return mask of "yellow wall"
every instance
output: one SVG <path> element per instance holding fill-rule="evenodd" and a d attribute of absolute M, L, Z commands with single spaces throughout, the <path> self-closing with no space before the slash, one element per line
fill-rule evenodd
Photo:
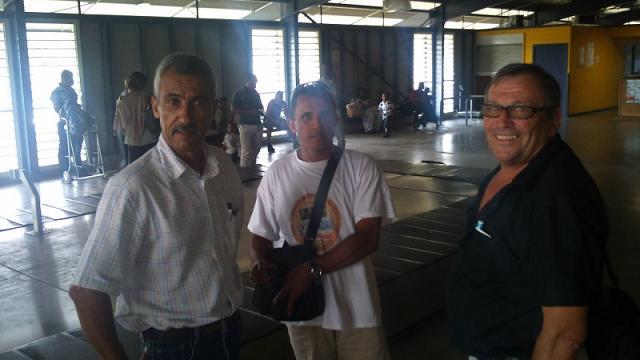
<path fill-rule="evenodd" d="M 523 34 L 524 38 L 524 50 L 523 58 L 525 63 L 533 63 L 533 46 L 537 44 L 552 44 L 563 43 L 570 44 L 571 38 L 571 26 L 566 25 L 564 26 L 553 26 L 533 28 L 503 29 L 505 30 L 489 30 L 477 32 L 479 36 L 486 35 L 509 34 Z"/>
<path fill-rule="evenodd" d="M 614 38 L 625 38 L 640 37 L 640 26 L 629 26 L 608 28 L 571 26 L 557 26 L 479 31 L 477 36 L 521 33 L 524 37 L 523 59 L 525 63 L 533 63 L 533 46 L 537 44 L 548 44 L 567 43 L 569 48 L 568 61 L 570 67 L 566 70 L 569 74 L 568 113 L 573 114 L 609 108 L 617 106 L 618 98 L 618 80 L 623 75 L 624 57 L 622 48 L 614 43 Z M 586 52 L 588 42 L 593 42 L 594 54 L 594 62 L 592 67 L 585 64 L 580 65 L 580 47 L 584 48 L 586 61 Z"/>
<path fill-rule="evenodd" d="M 618 105 L 618 93 L 619 79 L 623 74 L 623 53 L 615 44 L 609 33 L 609 29 L 596 27 L 572 27 L 569 68 L 569 114 L 579 113 L 614 107 Z M 588 66 L 588 43 L 593 43 L 593 64 Z M 580 48 L 584 52 L 583 63 L 580 63 Z"/>

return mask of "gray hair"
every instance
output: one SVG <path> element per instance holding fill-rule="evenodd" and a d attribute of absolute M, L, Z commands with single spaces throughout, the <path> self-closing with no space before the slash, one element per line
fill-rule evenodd
<path fill-rule="evenodd" d="M 212 69 L 206 61 L 200 57 L 192 54 L 184 53 L 172 53 L 163 58 L 160 62 L 156 70 L 154 78 L 154 95 L 158 98 L 161 77 L 168 71 L 170 70 L 178 74 L 191 75 L 201 77 L 209 84 L 211 92 L 211 96 L 215 98 L 215 92 L 216 88 L 215 79 Z"/>
<path fill-rule="evenodd" d="M 536 79 L 543 93 L 544 99 L 544 106 L 550 113 L 556 109 L 560 108 L 561 94 L 560 86 L 554 77 L 537 64 L 512 63 L 505 66 L 498 71 L 486 89 L 485 96 L 488 95 L 489 88 L 504 78 L 522 75 L 530 75 Z"/>

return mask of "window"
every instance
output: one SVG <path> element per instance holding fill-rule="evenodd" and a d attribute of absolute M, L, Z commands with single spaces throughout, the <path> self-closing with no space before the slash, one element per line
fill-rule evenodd
<path fill-rule="evenodd" d="M 319 37 L 319 31 L 299 31 L 298 35 L 299 49 L 299 77 L 300 83 L 304 83 L 319 80 L 320 78 L 320 60 Z"/>
<path fill-rule="evenodd" d="M 433 89 L 432 70 L 433 63 L 432 50 L 432 34 L 418 33 L 414 34 L 413 71 L 413 88 L 416 89 L 419 82 L 424 82 L 426 87 Z"/>
<path fill-rule="evenodd" d="M 54 165 L 58 163 L 57 153 L 58 147 L 58 140 L 57 129 L 58 115 L 54 112 L 50 99 L 50 94 L 60 81 L 60 73 L 66 69 L 73 73 L 75 83 L 73 87 L 78 94 L 79 102 L 82 98 L 81 93 L 81 85 L 76 45 L 74 24 L 54 23 L 27 23 L 27 44 L 30 67 L 33 113 L 38 153 L 38 161 L 40 166 Z"/>
<path fill-rule="evenodd" d="M 257 90 L 261 97 L 265 110 L 269 101 L 274 98 L 277 91 L 285 91 L 285 75 L 283 29 L 252 29 L 252 52 L 253 72 L 258 77 Z"/>
<path fill-rule="evenodd" d="M 454 111 L 454 98 L 455 94 L 454 81 L 455 74 L 454 65 L 454 34 L 444 34 L 444 48 L 443 71 L 443 113 L 450 113 Z"/>
<path fill-rule="evenodd" d="M 0 22 L 0 126 L 2 130 L 0 133 L 0 173 L 4 173 L 12 169 L 18 169 L 18 162 L 16 142 L 16 136 L 12 106 L 12 99 L 8 65 L 4 32 L 4 24 Z"/>

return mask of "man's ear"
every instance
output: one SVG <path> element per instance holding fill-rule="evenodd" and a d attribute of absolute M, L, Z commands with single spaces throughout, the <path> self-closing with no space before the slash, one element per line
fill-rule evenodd
<path fill-rule="evenodd" d="M 296 128 L 294 119 L 289 118 L 287 119 L 289 130 L 290 128 L 291 132 L 296 133 Z"/>
<path fill-rule="evenodd" d="M 151 104 L 154 116 L 155 117 L 158 119 L 160 119 L 160 114 L 158 110 L 159 105 L 159 101 L 155 96 L 151 96 Z"/>

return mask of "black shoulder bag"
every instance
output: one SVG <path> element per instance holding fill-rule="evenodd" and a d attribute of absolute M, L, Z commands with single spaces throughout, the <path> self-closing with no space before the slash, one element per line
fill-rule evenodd
<path fill-rule="evenodd" d="M 297 265 L 315 258 L 317 254 L 313 245 L 321 220 L 325 205 L 326 198 L 336 169 L 342 155 L 342 149 L 334 146 L 332 152 L 324 170 L 321 179 L 315 198 L 306 233 L 304 244 L 297 246 L 288 246 L 286 242 L 283 247 L 269 250 L 268 258 L 277 268 L 277 273 L 271 275 L 272 282 L 271 286 L 256 285 L 252 300 L 252 304 L 258 309 L 261 314 L 269 316 L 278 321 L 302 321 L 309 320 L 321 315 L 324 311 L 325 302 L 323 285 L 321 279 L 315 279 L 312 284 L 298 299 L 290 316 L 287 312 L 287 303 L 274 304 L 274 298 L 282 288 L 286 274 Z"/>
<path fill-rule="evenodd" d="M 606 271 L 613 286 L 602 286 L 600 291 L 589 306 L 589 313 L 588 336 L 586 343 L 586 349 L 590 359 L 595 360 L 640 360 L 640 312 L 632 297 L 623 291 L 620 287 L 618 278 L 613 269 L 607 252 L 605 258 Z"/>

